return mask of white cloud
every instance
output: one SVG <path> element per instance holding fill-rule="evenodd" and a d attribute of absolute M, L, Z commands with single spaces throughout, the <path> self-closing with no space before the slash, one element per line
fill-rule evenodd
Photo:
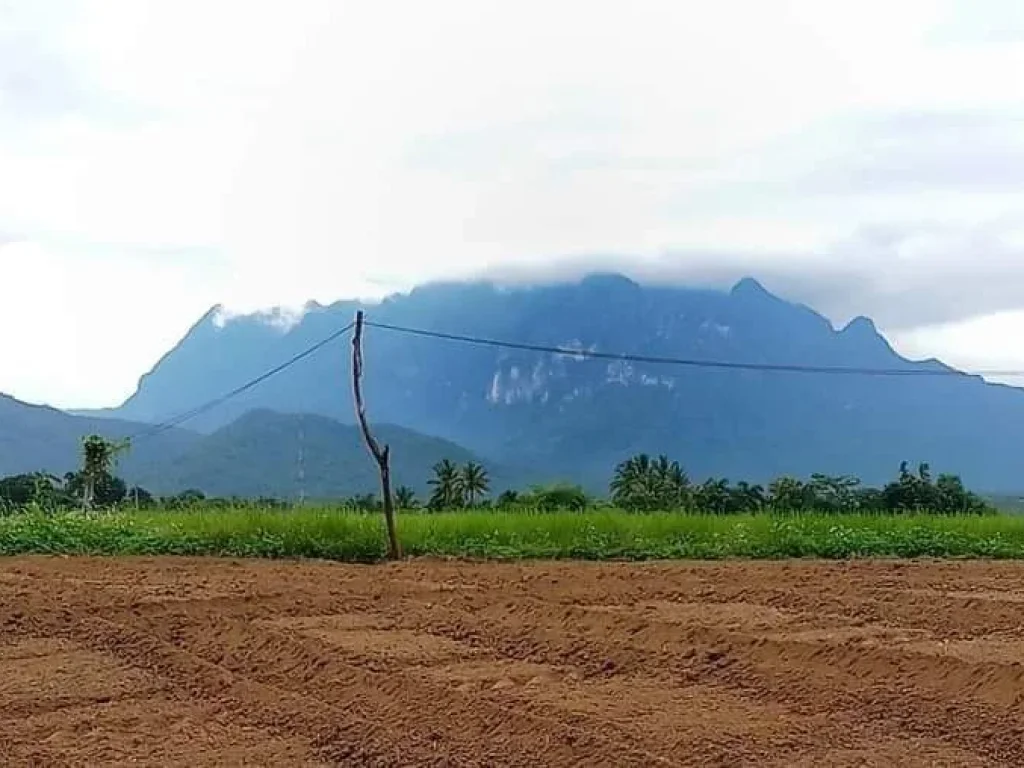
<path fill-rule="evenodd" d="M 32 75 L 0 78 L 0 230 L 19 237 L 0 249 L 0 280 L 17 295 L 0 309 L 0 337 L 17 365 L 0 371 L 0 390 L 63 405 L 111 404 L 128 394 L 137 378 L 207 306 L 221 301 L 236 310 L 376 293 L 431 278 L 570 265 L 594 253 L 627 253 L 652 274 L 723 277 L 753 267 L 799 297 L 817 298 L 828 313 L 873 312 L 903 333 L 906 327 L 1010 309 L 1024 276 L 1018 267 L 1024 160 L 1019 104 L 1024 96 L 1024 44 L 988 33 L 1015 12 L 1011 6 L 947 0 L 846 3 L 821 0 L 507 3 L 302 0 L 286 4 L 155 0 L 27 1 L 0 5 L 0 66 Z M 72 338 L 101 338 L 119 353 L 102 360 L 76 349 L 66 359 L 37 353 Z M 957 349 L 949 330 L 914 337 L 937 354 Z M 943 312 L 964 284 L 972 286 L 963 314 Z M 980 299 L 989 280 L 999 284 L 995 305 Z M 891 242 L 878 242 L 878 231 L 900 232 Z"/>
<path fill-rule="evenodd" d="M 0 308 L 0 346 L 4 356 L 0 374 L 3 389 L 34 401 L 74 404 L 102 405 L 133 388 L 139 376 L 164 350 L 169 349 L 216 299 L 217 270 L 213 270 L 213 285 L 206 283 L 210 267 L 200 261 L 169 260 L 152 254 L 145 258 L 109 247 L 87 252 L 49 249 L 36 243 L 15 241 L 0 246 L 0 286 L 4 286 Z"/>
<path fill-rule="evenodd" d="M 923 327 L 896 334 L 893 340 L 908 355 L 918 358 L 932 357 L 936 348 L 942 348 L 944 362 L 961 369 L 983 372 L 988 380 L 1024 387 L 1024 375 L 1019 375 L 1022 369 L 1020 356 L 1014 348 L 1013 340 L 1021 338 L 1024 333 L 1024 310 L 1012 310 L 955 322 Z"/>

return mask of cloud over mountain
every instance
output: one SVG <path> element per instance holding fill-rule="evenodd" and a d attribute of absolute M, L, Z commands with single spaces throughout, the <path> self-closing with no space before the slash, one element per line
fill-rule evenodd
<path fill-rule="evenodd" d="M 357 3 L 303 0 L 282 7 L 240 1 L 62 0 L 42 6 L 18 4 L 0 20 L 0 232 L 18 233 L 18 243 L 0 243 L 0 281 L 20 287 L 16 299 L 0 307 L 0 335 L 11 362 L 0 375 L 0 387 L 32 400 L 81 405 L 115 402 L 203 308 L 220 303 L 239 311 L 385 293 L 431 279 L 504 274 L 539 278 L 613 267 L 647 279 L 724 285 L 749 272 L 788 296 L 812 303 L 835 319 L 869 313 L 897 344 L 926 342 L 933 354 L 965 355 L 955 334 L 992 315 L 1001 334 L 1017 332 L 1024 216 L 1022 118 L 1024 55 L 1017 5 L 973 0 L 828 3 L 819 0 L 650 2 L 639 5 L 522 2 L 496 8 L 466 1 Z M 108 352 L 57 360 L 38 356 L 37 348 L 83 348 L 100 336 Z M 35 311 L 29 334 L 21 319 Z"/>

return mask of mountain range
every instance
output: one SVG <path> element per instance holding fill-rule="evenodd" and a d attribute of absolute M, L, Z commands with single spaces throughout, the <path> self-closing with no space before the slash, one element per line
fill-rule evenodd
<path fill-rule="evenodd" d="M 167 461 L 142 468 L 137 479 L 142 486 L 160 492 L 199 489 L 212 496 L 228 496 L 320 499 L 324 500 L 380 492 L 377 466 L 368 454 L 357 426 L 343 424 L 323 416 L 306 414 L 282 414 L 266 410 L 254 410 L 199 440 Z M 484 460 L 461 447 L 443 439 L 423 435 L 399 426 L 384 424 L 374 427 L 376 439 L 391 446 L 393 453 L 391 468 L 394 486 L 407 485 L 423 498 L 428 491 L 433 465 L 446 457 L 460 465 Z M 490 476 L 496 487 L 517 481 L 502 468 L 490 466 Z"/>
<path fill-rule="evenodd" d="M 157 424 L 231 391 L 345 327 L 359 308 L 366 312 L 365 389 L 371 422 L 404 427 L 403 440 L 445 440 L 422 452 L 423 464 L 446 451 L 500 466 L 510 482 L 571 478 L 594 490 L 604 490 L 615 463 L 636 452 L 666 453 L 680 461 L 695 480 L 710 476 L 763 482 L 780 475 L 854 474 L 875 485 L 893 477 L 901 461 L 929 461 L 935 470 L 959 473 L 970 486 L 989 492 L 1015 492 L 1023 487 L 1020 428 L 1024 421 L 1024 391 L 957 372 L 937 360 L 911 361 L 897 354 L 868 318 L 858 317 L 840 329 L 811 308 L 778 298 L 749 277 L 725 291 L 638 284 L 620 275 L 596 274 L 576 282 L 511 288 L 484 282 L 431 284 L 369 304 L 346 301 L 324 306 L 310 303 L 298 320 L 266 313 L 227 319 L 213 307 L 140 381 L 137 390 L 123 405 L 101 412 L 79 412 L 69 418 Z M 228 442 L 193 460 L 177 442 L 165 449 L 165 476 L 199 477 L 186 467 L 223 461 L 252 462 L 255 455 L 268 457 L 267 465 L 294 467 L 292 430 L 296 413 L 319 415 L 343 425 L 353 423 L 348 337 L 333 342 L 249 390 L 197 416 L 170 438 L 195 447 L 217 435 Z M 252 411 L 293 416 L 245 454 L 224 430 Z M 875 370 L 846 375 L 706 366 L 693 361 Z M 489 340 L 510 340 L 528 348 L 512 348 L 412 333 L 409 329 Z M 536 351 L 531 345 L 578 351 L 570 355 Z M 656 362 L 648 358 L 684 359 L 691 364 Z M 649 360 L 615 359 L 616 352 Z"/>
<path fill-rule="evenodd" d="M 118 455 L 116 474 L 155 493 L 171 494 L 194 488 L 216 496 L 332 499 L 379 492 L 379 481 L 375 463 L 368 455 L 359 429 L 316 414 L 283 414 L 267 410 L 253 410 L 208 435 L 184 429 L 170 429 L 152 435 L 151 425 L 112 419 L 82 417 L 0 396 L 0 477 L 42 471 L 59 476 L 79 468 L 81 437 L 96 433 L 111 439 L 135 437 L 129 452 Z M 393 448 L 392 474 L 395 486 L 406 485 L 422 496 L 428 492 L 432 465 L 445 458 L 460 464 L 485 461 L 457 444 L 384 423 L 375 427 L 376 437 Z M 495 488 L 525 483 L 525 475 L 511 474 L 508 469 L 491 464 L 487 467 Z"/>
<path fill-rule="evenodd" d="M 150 425 L 114 418 L 69 414 L 50 407 L 27 404 L 0 393 L 0 477 L 42 471 L 60 475 L 77 468 L 80 462 L 81 440 L 86 435 L 97 433 L 116 440 L 139 434 L 149 429 Z M 121 458 L 121 465 L 127 474 L 134 475 L 148 465 L 156 465 L 181 453 L 202 438 L 201 434 L 185 429 L 174 428 L 165 430 L 149 439 L 139 442 L 138 446 Z"/>

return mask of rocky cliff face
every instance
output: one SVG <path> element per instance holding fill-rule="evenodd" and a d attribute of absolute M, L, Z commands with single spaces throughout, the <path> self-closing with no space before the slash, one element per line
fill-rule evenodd
<path fill-rule="evenodd" d="M 993 490 L 1020 488 L 1024 392 L 966 376 L 862 376 L 759 371 L 590 358 L 582 351 L 727 362 L 898 369 L 913 372 L 948 370 L 935 361 L 911 362 L 896 354 L 867 318 L 858 318 L 839 331 L 812 309 L 780 300 L 748 277 L 727 292 L 642 286 L 618 275 L 594 275 L 576 283 L 509 290 L 483 283 L 429 285 L 364 308 L 370 320 L 436 331 L 566 348 L 566 355 L 472 345 L 369 327 L 366 340 L 367 398 L 372 417 L 452 440 L 502 462 L 544 468 L 551 475 L 602 485 L 615 462 L 634 451 L 666 452 L 680 459 L 695 477 L 713 475 L 759 480 L 783 473 L 803 475 L 814 471 L 855 473 L 874 483 L 890 477 L 901 460 L 929 460 L 937 471 L 958 471 L 975 487 Z M 159 421 L 220 395 L 299 352 L 350 321 L 358 305 L 350 302 L 312 308 L 291 328 L 255 316 L 219 323 L 211 312 L 140 383 L 138 391 L 115 413 L 123 418 Z M 187 424 L 210 431 L 257 407 L 289 412 L 314 412 L 351 422 L 348 344 L 342 339 L 247 393 Z"/>

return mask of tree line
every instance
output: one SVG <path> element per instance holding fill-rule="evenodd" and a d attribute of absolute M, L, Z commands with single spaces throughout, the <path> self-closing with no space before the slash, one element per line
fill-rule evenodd
<path fill-rule="evenodd" d="M 814 474 L 807 481 L 792 477 L 779 477 L 766 486 L 741 481 L 732 486 L 727 479 L 710 478 L 699 484 L 692 483 L 680 464 L 663 455 L 656 457 L 640 454 L 622 462 L 616 467 L 610 486 L 610 499 L 615 506 L 635 511 L 688 509 L 702 512 L 723 514 L 771 510 L 792 512 L 807 511 L 839 513 L 870 512 L 931 512 L 945 514 L 981 514 L 994 511 L 980 496 L 966 489 L 960 476 L 952 474 L 941 474 L 933 478 L 929 464 L 923 462 L 912 472 L 907 461 L 901 463 L 896 477 L 881 488 L 866 486 L 855 476 Z"/>
<path fill-rule="evenodd" d="M 537 487 L 526 493 L 507 490 L 489 502 L 486 470 L 478 465 L 467 465 L 461 472 L 448 460 L 434 466 L 434 477 L 430 482 L 434 491 L 426 505 L 427 509 L 448 509 L 481 506 L 579 509 L 598 506 L 609 506 L 635 512 L 688 511 L 714 514 L 756 513 L 766 511 L 793 512 L 809 511 L 829 513 L 884 512 L 894 513 L 925 512 L 944 514 L 984 514 L 996 511 L 979 495 L 966 489 L 959 475 L 945 473 L 933 478 L 929 463 L 921 463 L 912 471 L 908 462 L 902 462 L 894 479 L 880 488 L 865 486 L 860 479 L 850 475 L 812 474 L 808 480 L 781 476 L 765 486 L 742 481 L 732 484 L 727 478 L 712 478 L 694 484 L 679 462 L 662 455 L 638 454 L 616 465 L 606 500 L 589 497 L 580 487 L 568 485 Z M 416 505 L 405 488 L 405 496 L 399 498 L 400 506 L 411 508 Z"/>
<path fill-rule="evenodd" d="M 742 481 L 733 484 L 724 478 L 712 478 L 694 484 L 679 463 L 663 455 L 655 458 L 642 453 L 617 464 L 607 498 L 588 495 L 581 486 L 566 484 L 536 486 L 527 491 L 506 490 L 491 499 L 489 475 L 484 467 L 472 462 L 460 467 L 446 459 L 434 465 L 429 485 L 432 491 L 422 504 L 411 487 L 399 486 L 395 492 L 396 507 L 406 510 L 440 511 L 478 508 L 556 510 L 579 511 L 596 508 L 616 508 L 632 512 L 681 511 L 716 514 L 772 512 L 881 513 L 991 514 L 997 511 L 980 496 L 966 489 L 959 475 L 943 474 L 933 477 L 929 464 L 921 463 L 912 471 L 907 462 L 902 462 L 894 479 L 880 488 L 865 486 L 856 476 L 813 474 L 808 480 L 782 476 L 765 486 Z M 341 506 L 362 511 L 380 510 L 380 499 L 371 493 L 344 500 Z"/>
<path fill-rule="evenodd" d="M 903 461 L 894 479 L 880 488 L 865 486 L 858 478 L 848 475 L 813 474 L 808 480 L 781 476 L 765 486 L 742 481 L 732 484 L 727 478 L 712 478 L 694 484 L 680 463 L 664 455 L 637 454 L 616 465 L 606 499 L 591 497 L 579 486 L 564 484 L 535 487 L 527 491 L 505 490 L 492 499 L 490 475 L 484 466 L 472 461 L 459 465 L 445 458 L 432 467 L 428 496 L 422 503 L 413 488 L 398 485 L 393 498 L 398 509 L 436 511 L 475 508 L 526 508 L 544 510 L 614 507 L 633 512 L 688 511 L 714 514 L 756 513 L 765 511 L 846 513 L 865 512 L 963 514 L 983 514 L 995 511 L 978 495 L 966 489 L 960 477 L 951 473 L 933 476 L 927 462 L 912 469 Z M 18 508 L 33 504 L 48 508 L 128 507 L 182 509 L 197 505 L 285 507 L 290 504 L 279 499 L 209 499 L 198 489 L 160 498 L 141 487 L 130 487 L 113 472 L 118 455 L 130 446 L 91 435 L 82 442 L 82 467 L 61 477 L 39 472 L 0 478 L 0 508 Z M 340 500 L 341 507 L 367 511 L 381 508 L 379 498 L 372 493 Z"/>

